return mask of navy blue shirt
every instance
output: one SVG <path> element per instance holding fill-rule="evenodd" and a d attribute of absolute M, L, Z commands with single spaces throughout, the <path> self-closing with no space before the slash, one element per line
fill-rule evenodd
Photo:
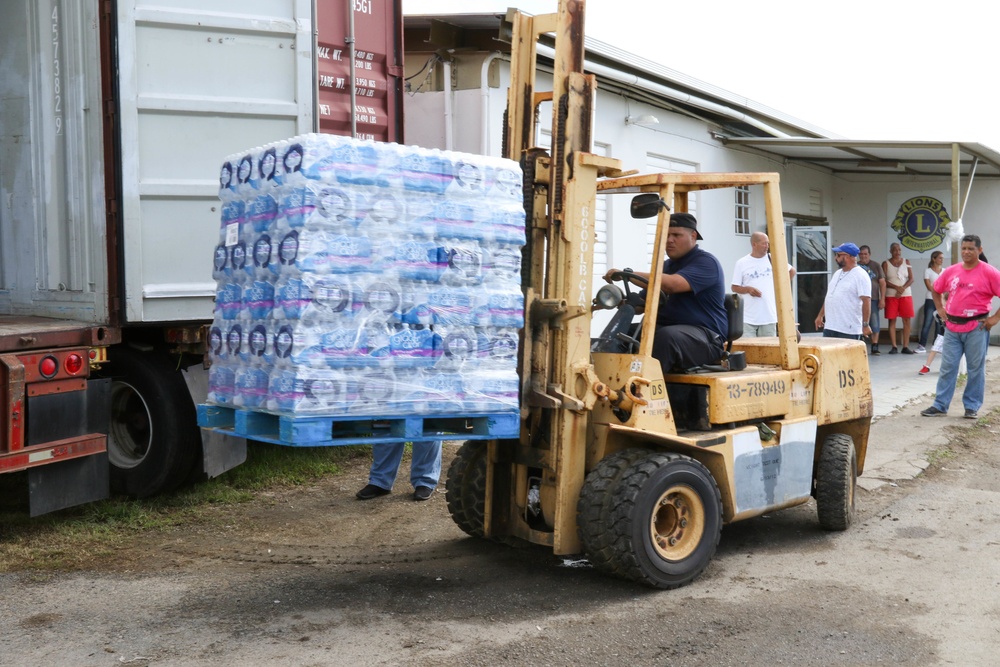
<path fill-rule="evenodd" d="M 724 275 L 720 262 L 716 257 L 696 245 L 692 250 L 677 260 L 667 259 L 664 263 L 664 273 L 668 275 L 682 275 L 691 286 L 691 291 L 671 294 L 666 306 L 658 311 L 657 326 L 665 326 L 681 324 L 698 325 L 716 333 L 725 338 L 728 330 L 728 320 L 724 305 L 725 290 Z"/>

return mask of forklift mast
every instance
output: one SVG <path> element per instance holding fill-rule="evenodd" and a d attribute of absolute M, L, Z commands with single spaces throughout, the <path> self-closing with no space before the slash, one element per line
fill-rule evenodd
<path fill-rule="evenodd" d="M 519 354 L 522 404 L 522 428 L 508 477 L 495 465 L 510 455 L 510 443 L 491 444 L 489 479 L 495 480 L 486 513 L 485 534 L 507 534 L 554 547 L 557 554 L 577 553 L 580 547 L 576 526 L 576 499 L 584 482 L 589 412 L 598 398 L 592 387 L 598 381 L 591 364 L 590 343 L 595 201 L 598 177 L 621 175 L 619 161 L 590 153 L 596 78 L 584 73 L 584 0 L 560 0 L 558 13 L 531 17 L 512 9 L 506 17 L 514 36 L 504 146 L 506 157 L 522 163 L 528 236 L 523 258 L 522 286 L 525 294 L 525 321 Z M 538 92 L 535 85 L 536 47 L 540 34 L 555 33 L 554 83 L 552 92 Z M 552 103 L 551 155 L 535 146 L 537 112 L 544 102 Z M 544 517 L 553 530 L 538 531 L 527 524 L 524 501 L 537 486 L 541 508 L 555 515 Z M 528 480 L 527 469 L 542 469 L 542 475 Z"/>

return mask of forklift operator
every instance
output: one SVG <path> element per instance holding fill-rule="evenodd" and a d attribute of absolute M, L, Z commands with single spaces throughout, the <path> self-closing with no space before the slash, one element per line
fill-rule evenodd
<path fill-rule="evenodd" d="M 724 304 L 725 288 L 723 268 L 715 256 L 701 249 L 696 242 L 703 239 L 698 231 L 696 218 L 688 213 L 675 213 L 670 215 L 666 252 L 668 258 L 664 263 L 661 290 L 670 297 L 658 310 L 657 324 L 652 353 L 660 362 L 664 375 L 676 371 L 719 362 L 723 355 L 728 327 L 727 315 Z M 649 273 L 633 272 L 643 281 L 642 286 L 648 283 Z M 612 268 L 605 276 L 607 281 L 617 270 Z"/>

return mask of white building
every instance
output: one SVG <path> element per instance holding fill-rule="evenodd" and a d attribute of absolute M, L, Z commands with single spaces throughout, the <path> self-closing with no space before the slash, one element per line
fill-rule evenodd
<path fill-rule="evenodd" d="M 918 278 L 912 290 L 918 311 L 926 294 L 921 277 L 932 250 L 945 250 L 943 224 L 961 217 L 965 232 L 981 236 L 987 256 L 1000 254 L 993 212 L 1000 209 L 1000 153 L 979 144 L 958 142 L 852 141 L 599 41 L 587 39 L 585 70 L 598 78 L 593 152 L 618 158 L 626 168 L 642 172 L 687 171 L 779 172 L 789 258 L 799 272 L 793 286 L 802 333 L 808 333 L 825 294 L 828 276 L 835 267 L 830 248 L 844 241 L 871 245 L 873 259 L 887 259 L 891 242 L 900 240 Z M 405 17 L 406 74 L 409 90 L 405 108 L 406 143 L 499 156 L 509 71 L 509 45 L 499 39 L 504 17 L 487 13 Z M 698 218 L 704 247 L 719 258 L 730 279 L 735 260 L 749 252 L 749 233 L 764 228 L 763 192 L 751 190 L 747 193 L 725 190 L 696 194 L 690 208 Z M 595 276 L 603 275 L 606 267 L 646 267 L 650 264 L 653 221 L 632 220 L 625 198 L 617 198 L 613 206 L 598 203 L 605 234 L 595 256 Z M 552 89 L 544 61 L 553 50 L 539 47 L 538 89 Z M 542 105 L 538 145 L 547 147 L 552 106 Z M 648 243 L 635 243 L 637 229 L 646 235 Z M 957 253 L 947 251 L 946 264 L 957 259 Z"/>

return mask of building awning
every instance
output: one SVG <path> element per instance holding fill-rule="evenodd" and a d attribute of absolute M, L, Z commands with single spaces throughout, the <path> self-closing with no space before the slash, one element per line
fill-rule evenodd
<path fill-rule="evenodd" d="M 769 154 L 785 162 L 816 167 L 829 171 L 844 179 L 862 181 L 874 176 L 883 177 L 887 176 L 920 177 L 927 179 L 959 180 L 971 178 L 1000 179 L 1000 153 L 979 143 L 957 142 L 864 140 L 805 138 L 723 137 L 722 140 L 727 147 L 744 147 Z"/>

